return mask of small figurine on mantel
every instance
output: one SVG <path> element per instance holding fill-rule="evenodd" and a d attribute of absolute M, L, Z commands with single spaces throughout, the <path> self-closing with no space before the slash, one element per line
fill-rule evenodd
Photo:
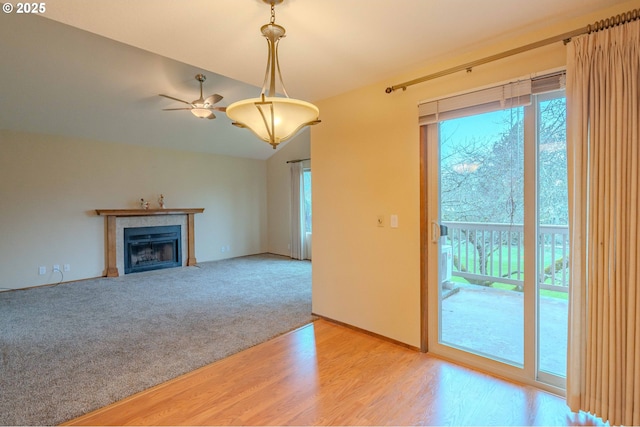
<path fill-rule="evenodd" d="M 164 196 L 162 193 L 159 197 L 158 202 L 160 210 L 165 208 L 165 203 Z"/>
<path fill-rule="evenodd" d="M 140 200 L 140 207 L 145 210 L 149 209 L 149 202 L 144 200 L 142 197 Z"/>

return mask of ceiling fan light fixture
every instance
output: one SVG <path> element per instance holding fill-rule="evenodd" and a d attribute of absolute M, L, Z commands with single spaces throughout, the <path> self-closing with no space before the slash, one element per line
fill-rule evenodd
<path fill-rule="evenodd" d="M 204 106 L 200 107 L 201 106 L 197 106 L 195 107 L 190 110 L 193 115 L 199 118 L 207 118 L 213 113 L 208 109 L 204 108 Z"/>
<path fill-rule="evenodd" d="M 277 48 L 280 39 L 285 36 L 285 28 L 275 23 L 275 4 L 279 4 L 284 0 L 262 0 L 266 3 L 271 5 L 271 21 L 261 27 L 261 32 L 268 42 L 268 59 L 265 77 L 260 97 L 242 100 L 229 105 L 226 109 L 227 116 L 233 120 L 233 124 L 239 127 L 250 129 L 257 137 L 266 142 L 276 149 L 278 144 L 296 135 L 298 131 L 307 126 L 319 123 L 319 109 L 314 105 L 305 101 L 289 98 L 283 83 L 278 59 Z M 285 97 L 276 97 L 276 76 L 279 80 Z"/>
<path fill-rule="evenodd" d="M 199 118 L 215 119 L 216 117 L 213 111 L 226 111 L 226 107 L 217 107 L 214 105 L 224 98 L 218 94 L 214 94 L 204 99 L 203 96 L 203 83 L 206 79 L 206 76 L 202 74 L 196 74 L 195 79 L 199 82 L 200 90 L 200 98 L 190 102 L 171 96 L 163 94 L 158 95 L 187 105 L 187 107 L 177 108 L 167 108 L 163 111 L 170 111 L 183 110 L 190 111 L 195 116 Z"/>

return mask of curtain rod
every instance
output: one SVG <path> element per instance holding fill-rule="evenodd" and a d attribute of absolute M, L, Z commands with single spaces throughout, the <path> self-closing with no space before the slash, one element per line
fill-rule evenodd
<path fill-rule="evenodd" d="M 295 163 L 302 162 L 308 160 L 312 160 L 309 158 L 305 158 L 307 159 L 303 159 L 291 160 L 285 162 L 287 163 Z"/>
<path fill-rule="evenodd" d="M 474 67 L 498 60 L 534 49 L 561 41 L 567 44 L 571 38 L 584 34 L 588 34 L 636 20 L 640 18 L 640 9 L 635 9 L 586 26 L 585 28 L 579 29 L 552 37 L 522 46 L 480 59 L 412 80 L 386 88 L 385 92 L 389 94 L 399 89 L 405 90 L 410 86 L 427 81 L 465 70 L 470 73 Z"/>

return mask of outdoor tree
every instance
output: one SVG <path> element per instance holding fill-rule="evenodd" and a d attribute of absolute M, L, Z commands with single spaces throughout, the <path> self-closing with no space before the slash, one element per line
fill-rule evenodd
<path fill-rule="evenodd" d="M 441 123 L 441 214 L 443 221 L 486 223 L 523 226 L 524 215 L 524 107 L 473 116 L 471 120 L 465 118 Z M 568 217 L 566 163 L 566 107 L 564 97 L 540 103 L 538 154 L 539 180 L 539 212 L 541 224 L 566 225 Z M 470 228 L 455 238 L 467 240 L 476 250 L 474 271 L 483 276 L 487 275 L 492 253 L 504 246 L 520 245 L 520 232 L 481 232 Z M 463 264 L 461 260 L 455 259 L 457 269 L 461 271 L 469 270 L 471 266 Z M 492 281 L 475 281 L 480 284 L 490 285 Z M 516 271 L 509 271 L 504 275 L 510 275 Z"/>

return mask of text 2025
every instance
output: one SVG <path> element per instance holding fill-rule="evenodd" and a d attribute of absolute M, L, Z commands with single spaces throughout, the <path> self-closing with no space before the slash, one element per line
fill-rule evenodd
<path fill-rule="evenodd" d="M 29 14 L 27 13 L 37 14 L 46 13 L 46 3 L 43 2 L 39 3 L 16 3 L 16 13 L 22 13 Z"/>

